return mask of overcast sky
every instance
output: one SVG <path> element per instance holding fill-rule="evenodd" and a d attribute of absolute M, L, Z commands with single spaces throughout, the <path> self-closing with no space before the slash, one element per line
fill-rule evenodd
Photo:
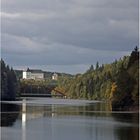
<path fill-rule="evenodd" d="M 78 73 L 86 71 L 91 64 L 95 65 L 98 60 L 100 64 L 105 63 L 109 63 L 125 55 L 128 55 L 138 43 L 138 0 L 2 0 L 1 3 L 2 10 L 1 11 L 1 32 L 2 58 L 10 65 L 17 69 L 25 69 L 26 67 L 37 68 L 49 71 L 54 71 L 72 73 Z"/>

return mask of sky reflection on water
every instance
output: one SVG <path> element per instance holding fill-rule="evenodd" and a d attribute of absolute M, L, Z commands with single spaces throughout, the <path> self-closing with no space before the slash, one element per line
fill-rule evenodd
<path fill-rule="evenodd" d="M 79 106 L 77 103 L 72 105 L 73 101 L 70 105 L 64 104 L 41 104 L 37 105 L 31 104 L 28 101 L 24 100 L 19 105 L 13 104 L 5 104 L 3 107 L 1 117 L 2 115 L 2 120 L 6 123 L 1 127 L 2 135 L 2 140 L 72 140 L 70 139 L 77 140 L 133 140 L 138 140 L 138 113 L 133 113 L 127 112 L 123 113 L 121 112 L 115 113 L 111 113 L 109 104 L 102 103 L 98 102 L 92 103 L 83 103 L 83 101 L 81 105 L 79 100 Z M 39 102 L 45 102 L 45 100 L 38 99 Z M 57 99 L 53 99 L 54 101 L 58 103 Z M 11 117 L 4 117 L 9 115 Z M 5 113 L 3 112 L 5 108 Z M 12 107 L 13 109 L 9 108 Z M 51 100 L 47 99 L 46 100 Z"/>

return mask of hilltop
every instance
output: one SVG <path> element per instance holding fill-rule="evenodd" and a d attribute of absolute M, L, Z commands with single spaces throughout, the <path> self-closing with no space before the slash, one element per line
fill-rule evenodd
<path fill-rule="evenodd" d="M 53 76 L 54 72 L 44 71 L 43 70 L 44 76 L 44 78 L 48 80 L 51 80 L 52 78 L 52 74 Z M 18 79 L 22 79 L 22 74 L 23 70 L 14 70 L 16 74 L 17 78 Z M 73 77 L 73 75 L 66 73 L 62 73 L 56 72 L 57 73 L 59 77 Z"/>

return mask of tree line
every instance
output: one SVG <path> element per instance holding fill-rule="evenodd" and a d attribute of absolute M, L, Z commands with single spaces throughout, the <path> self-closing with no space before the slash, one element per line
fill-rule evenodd
<path fill-rule="evenodd" d="M 113 63 L 109 64 L 104 64 L 100 65 L 97 61 L 95 68 L 92 64 L 90 67 L 84 74 L 78 74 L 74 76 L 61 76 L 55 84 L 57 90 L 61 91 L 67 95 L 67 97 L 72 98 L 78 99 L 99 100 L 110 100 L 112 103 L 112 107 L 114 110 L 118 110 L 123 109 L 125 110 L 133 106 L 138 106 L 139 102 L 139 54 L 138 47 L 134 47 L 136 48 L 132 51 L 130 56 L 124 56 L 124 57 L 114 61 Z M 44 93 L 49 92 L 48 89 L 48 83 L 50 83 L 50 81 L 40 81 L 28 80 L 30 81 L 23 80 L 19 81 L 16 76 L 15 71 L 7 65 L 5 63 L 1 58 L 1 100 L 15 100 L 17 93 L 23 92 L 28 93 L 35 93 L 39 92 L 40 93 Z M 52 86 L 55 83 L 51 83 Z"/>
<path fill-rule="evenodd" d="M 26 80 L 22 79 L 21 81 L 20 79 L 20 93 L 25 93 L 23 94 L 29 93 L 40 94 L 38 93 L 43 94 L 51 94 L 51 90 L 55 88 L 57 84 L 57 81 L 51 80 L 36 80 L 30 79 Z"/>
<path fill-rule="evenodd" d="M 130 56 L 124 56 L 124 57 L 114 61 L 113 63 L 109 64 L 105 64 L 101 65 L 97 62 L 95 67 L 95 69 L 93 65 L 83 74 L 76 74 L 74 78 L 64 77 L 60 79 L 59 79 L 57 88 L 61 90 L 66 91 L 65 92 L 69 98 L 96 100 L 110 100 L 112 103 L 112 107 L 114 110 L 125 109 L 125 110 L 131 107 L 132 106 L 138 106 L 139 98 L 139 54 L 138 47 L 135 47 Z"/>
<path fill-rule="evenodd" d="M 14 72 L 13 68 L 11 68 L 7 65 L 5 63 L 1 58 L 1 100 L 15 100 L 18 89 L 18 83 L 15 72 Z"/>

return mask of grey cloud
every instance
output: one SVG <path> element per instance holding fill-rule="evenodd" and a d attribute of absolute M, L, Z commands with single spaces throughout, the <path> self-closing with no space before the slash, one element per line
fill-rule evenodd
<path fill-rule="evenodd" d="M 56 10 L 60 9 L 60 8 L 64 10 L 64 9 L 76 7 L 97 7 L 97 8 L 101 7 L 105 7 L 110 8 L 108 7 L 119 8 L 127 8 L 131 7 L 136 8 L 134 7 L 138 8 L 138 0 L 133 1 L 131 0 L 126 0 L 128 1 L 122 0 L 124 1 L 120 0 L 115 1 L 109 0 L 99 0 L 101 1 L 96 0 L 92 1 L 94 0 L 68 0 L 70 1 L 62 0 L 38 0 L 40 1 L 24 0 L 25 1 L 21 0 L 20 1 L 18 0 L 2 0 L 2 7 L 4 11 L 5 9 L 11 12 L 20 11 L 30 11 L 34 10 L 35 11 L 43 9 L 56 9 Z"/>
<path fill-rule="evenodd" d="M 119 9 L 115 10 L 115 12 L 113 8 L 89 9 L 82 8 L 78 11 L 77 9 L 73 9 L 68 12 L 64 13 L 60 12 L 49 12 L 45 14 L 32 13 L 27 13 L 21 14 L 21 16 L 14 19 L 10 19 L 6 18 L 3 20 L 2 25 L 6 23 L 8 33 L 13 34 L 32 37 L 34 36 L 43 37 L 41 38 L 48 37 L 52 41 L 67 44 L 83 47 L 87 47 L 95 49 L 110 49 L 121 50 L 125 43 L 130 51 L 133 45 L 138 44 L 138 24 L 136 10 L 132 9 L 128 10 L 129 9 Z M 16 25 L 16 31 L 14 26 Z M 45 8 L 43 12 L 45 13 Z M 4 27 L 2 31 L 4 32 Z M 111 45 L 114 44 L 114 47 Z M 102 43 L 100 43 L 101 41 L 102 39 Z"/>
<path fill-rule="evenodd" d="M 114 58 L 118 58 L 124 54 L 128 54 L 138 43 L 138 0 L 133 1 L 131 0 L 119 0 L 115 1 L 109 0 L 100 0 L 102 1 L 94 0 L 68 0 L 70 1 L 62 0 L 42 0 L 38 1 L 28 0 L 2 0 L 2 49 L 3 57 L 7 58 L 11 63 L 25 64 L 27 63 L 36 65 L 36 63 L 42 65 L 46 64 L 63 65 L 75 65 L 82 64 L 86 65 L 97 62 L 97 60 L 101 62 L 109 62 Z M 20 58 L 17 60 L 18 56 Z M 111 52 L 111 55 L 108 54 Z"/>
<path fill-rule="evenodd" d="M 2 53 L 6 53 L 11 54 L 9 53 L 13 54 L 11 53 L 16 54 L 24 54 L 22 55 L 26 54 L 30 55 L 33 54 L 42 53 L 44 50 L 43 50 L 45 46 L 45 50 L 48 50 L 47 49 L 46 44 L 44 47 L 44 44 L 41 44 L 33 40 L 32 40 L 29 38 L 21 36 L 19 37 L 20 36 L 15 36 L 7 34 L 2 34 L 1 38 L 2 40 L 1 44 L 2 46 Z"/>
<path fill-rule="evenodd" d="M 10 61 L 12 61 L 16 60 L 16 65 L 24 64 L 25 65 L 74 65 L 72 64 L 76 65 L 80 64 L 80 65 L 84 64 L 85 65 L 94 64 L 98 61 L 102 63 L 112 62 L 114 60 L 124 55 L 128 54 L 128 52 L 124 52 L 108 51 L 101 51 L 90 49 L 74 47 L 74 46 L 65 47 L 65 45 L 61 44 L 50 44 L 50 46 L 48 46 L 48 50 L 44 49 L 43 51 L 41 50 L 37 52 L 39 53 L 29 53 L 22 55 L 21 54 L 21 53 L 16 52 L 11 55 L 8 56 Z M 19 49 L 18 51 L 20 51 Z"/>

